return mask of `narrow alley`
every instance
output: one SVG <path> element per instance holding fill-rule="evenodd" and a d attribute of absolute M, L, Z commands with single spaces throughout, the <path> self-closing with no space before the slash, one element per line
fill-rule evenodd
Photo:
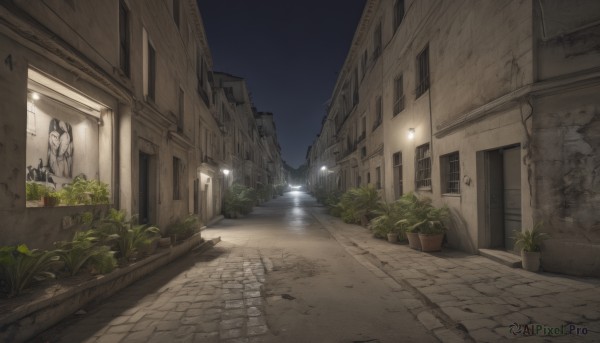
<path fill-rule="evenodd" d="M 312 197 L 302 192 L 289 192 L 284 196 L 264 204 L 244 219 L 226 220 L 202 232 L 206 239 L 221 237 L 222 241 L 212 249 L 201 254 L 192 253 L 118 293 L 108 301 L 89 309 L 39 336 L 33 342 L 395 342 L 474 342 L 493 342 L 508 339 L 566 342 L 598 340 L 600 314 L 598 280 L 569 278 L 550 274 L 536 274 L 502 266 L 484 258 L 451 251 L 429 254 L 413 251 L 406 246 L 392 244 L 372 238 L 366 229 L 346 224 L 325 214 Z M 580 334 L 530 335 L 523 333 L 526 323 L 579 329 Z"/>

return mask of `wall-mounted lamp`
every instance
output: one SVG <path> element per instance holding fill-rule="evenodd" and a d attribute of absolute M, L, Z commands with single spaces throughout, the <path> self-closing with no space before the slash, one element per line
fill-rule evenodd
<path fill-rule="evenodd" d="M 408 139 L 413 139 L 415 134 L 415 129 L 413 128 L 409 128 L 408 133 Z"/>
<path fill-rule="evenodd" d="M 35 92 L 33 92 L 32 95 L 32 99 L 35 100 L 39 100 L 40 98 L 39 94 Z"/>
<path fill-rule="evenodd" d="M 223 169 L 222 171 L 225 176 L 228 176 L 230 174 L 230 170 L 226 169 Z"/>
<path fill-rule="evenodd" d="M 319 169 L 322 171 L 326 171 L 327 169 L 327 167 L 325 166 L 323 166 Z"/>

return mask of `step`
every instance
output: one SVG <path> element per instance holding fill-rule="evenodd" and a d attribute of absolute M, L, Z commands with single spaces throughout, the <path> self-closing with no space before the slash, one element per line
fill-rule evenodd
<path fill-rule="evenodd" d="M 506 251 L 501 250 L 487 249 L 479 249 L 479 253 L 480 255 L 512 268 L 521 268 L 521 260 L 520 256 L 511 253 Z"/>

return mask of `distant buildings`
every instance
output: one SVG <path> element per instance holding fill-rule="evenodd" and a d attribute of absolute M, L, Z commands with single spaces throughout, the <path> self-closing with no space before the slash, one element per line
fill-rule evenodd
<path fill-rule="evenodd" d="M 83 2 L 77 1 L 4 1 L 0 6 L 0 44 L 3 62 L 0 68 L 1 131 L 0 138 L 0 215 L 3 219 L 0 234 L 1 245 L 24 243 L 36 248 L 50 247 L 54 241 L 72 237 L 76 215 L 97 208 L 88 206 L 35 207 L 27 205 L 25 193 L 27 175 L 43 175 L 36 180 L 45 184 L 46 170 L 51 179 L 50 186 L 58 189 L 78 175 L 101 180 L 109 185 L 112 206 L 139 215 L 140 221 L 164 226 L 190 213 L 197 214 L 205 224 L 220 214 L 223 192 L 234 181 L 253 187 L 265 187 L 283 183 L 281 157 L 272 115 L 257 113 L 252 107 L 243 79 L 212 71 L 212 60 L 197 3 L 192 0 L 108 0 Z"/>
<path fill-rule="evenodd" d="M 549 271 L 600 276 L 600 218 L 597 214 L 600 204 L 600 75 L 600 5 L 595 1 L 562 2 L 558 1 L 492 1 L 368 0 L 333 93 L 321 131 L 308 152 L 310 186 L 341 190 L 369 184 L 378 189 L 385 200 L 391 201 L 410 191 L 432 198 L 437 205 L 447 204 L 454 213 L 447 241 L 452 247 L 473 253 L 483 248 L 513 250 L 512 233 L 543 221 L 543 230 L 553 237 L 544 243 L 543 266 Z"/>

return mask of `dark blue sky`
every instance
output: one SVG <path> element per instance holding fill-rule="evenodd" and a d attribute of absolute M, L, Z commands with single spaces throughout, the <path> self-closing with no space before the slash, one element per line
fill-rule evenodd
<path fill-rule="evenodd" d="M 333 90 L 338 71 L 342 66 L 366 0 L 305 0 L 299 1 L 277 0 L 198 0 L 212 54 L 215 71 L 221 71 L 245 78 L 250 90 L 253 101 L 259 111 L 274 112 L 279 141 L 282 148 L 283 159 L 294 168 L 304 163 L 306 151 L 318 132 L 325 112 L 325 106 Z"/>

